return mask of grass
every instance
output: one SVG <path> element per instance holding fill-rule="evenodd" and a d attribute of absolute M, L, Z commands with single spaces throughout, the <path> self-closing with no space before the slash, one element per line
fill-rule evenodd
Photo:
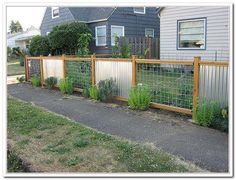
<path fill-rule="evenodd" d="M 158 149 L 151 145 L 145 144 L 140 144 L 116 137 L 111 136 L 94 130 L 55 114 L 34 106 L 29 103 L 23 102 L 8 96 L 8 142 L 12 148 L 13 151 L 22 159 L 26 160 L 27 162 L 34 171 L 47 172 L 197 172 L 202 170 L 197 167 L 176 157 L 166 153 Z"/>
<path fill-rule="evenodd" d="M 7 74 L 8 76 L 13 75 L 17 75 L 24 74 L 25 71 L 24 66 L 20 66 L 20 64 L 19 60 L 13 60 L 7 63 Z"/>

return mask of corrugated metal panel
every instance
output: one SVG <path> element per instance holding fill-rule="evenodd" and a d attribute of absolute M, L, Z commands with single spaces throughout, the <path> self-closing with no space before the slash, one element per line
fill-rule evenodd
<path fill-rule="evenodd" d="M 43 67 L 44 79 L 45 79 L 52 76 L 55 77 L 57 77 L 58 81 L 58 83 L 60 79 L 63 78 L 63 62 L 62 60 L 58 60 L 54 59 L 52 60 L 46 59 L 48 60 L 43 60 Z"/>
<path fill-rule="evenodd" d="M 228 106 L 228 102 L 229 80 L 229 69 L 228 67 L 216 66 L 201 66 L 200 68 L 200 72 L 199 97 L 200 103 L 204 98 L 218 101 L 221 105 L 222 107 L 227 106 Z"/>
<path fill-rule="evenodd" d="M 132 64 L 131 62 L 127 62 L 107 61 L 96 61 L 96 84 L 101 80 L 109 79 L 112 78 L 116 81 L 118 88 L 118 92 L 117 96 L 120 96 L 128 98 L 128 94 L 131 87 L 132 75 Z"/>

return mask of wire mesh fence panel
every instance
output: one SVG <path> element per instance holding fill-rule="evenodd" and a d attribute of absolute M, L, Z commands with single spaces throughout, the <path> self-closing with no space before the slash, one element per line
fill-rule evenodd
<path fill-rule="evenodd" d="M 66 61 L 66 73 L 69 78 L 73 79 L 74 87 L 83 89 L 87 89 L 92 85 L 91 81 L 92 83 L 91 77 L 92 79 L 91 72 L 91 61 Z"/>
<path fill-rule="evenodd" d="M 148 64 L 142 63 L 144 64 L 137 64 L 137 84 L 147 85 L 151 89 L 152 95 L 152 102 L 157 103 L 174 106 L 183 108 L 192 109 L 193 103 L 192 104 L 193 94 L 193 65 L 168 65 L 152 64 Z"/>
<path fill-rule="evenodd" d="M 40 76 L 41 71 L 40 68 L 40 61 L 38 60 L 28 60 L 29 74 L 29 78 L 33 76 Z"/>
<path fill-rule="evenodd" d="M 217 66 L 201 65 L 200 67 L 200 71 L 199 90 L 199 100 L 201 103 L 204 99 L 209 100 L 211 100 L 219 102 L 222 107 L 224 107 L 228 106 L 228 100 L 229 82 L 228 84 L 229 78 L 229 68 L 226 66 Z"/>

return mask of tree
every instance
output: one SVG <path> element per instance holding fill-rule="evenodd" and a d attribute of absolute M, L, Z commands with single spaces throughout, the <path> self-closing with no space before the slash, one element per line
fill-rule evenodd
<path fill-rule="evenodd" d="M 81 35 L 84 34 L 88 33 L 91 34 L 91 32 L 87 25 L 83 23 L 75 22 L 70 22 L 72 23 L 68 23 L 64 24 L 54 27 L 52 31 L 48 34 L 50 44 L 53 52 L 59 51 L 63 53 L 69 53 L 72 51 L 77 52 L 78 50 L 78 39 L 80 39 Z"/>
<path fill-rule="evenodd" d="M 30 43 L 29 48 L 29 53 L 33 56 L 37 56 L 42 55 L 47 56 L 50 52 L 50 48 L 49 41 L 47 36 L 42 36 L 38 35 L 34 37 L 33 37 Z"/>
<path fill-rule="evenodd" d="M 10 32 L 13 33 L 22 32 L 23 30 L 21 24 L 20 25 L 19 21 L 14 22 L 12 19 L 10 26 L 9 27 Z"/>

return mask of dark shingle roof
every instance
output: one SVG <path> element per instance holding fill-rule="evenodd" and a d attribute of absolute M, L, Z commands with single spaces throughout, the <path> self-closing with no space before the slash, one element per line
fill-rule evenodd
<path fill-rule="evenodd" d="M 67 9 L 69 9 L 73 16 L 74 16 L 75 20 L 88 22 L 92 21 L 103 20 L 101 19 L 106 19 L 111 15 L 115 8 L 115 7 L 98 8 L 96 7 L 70 7 Z"/>

